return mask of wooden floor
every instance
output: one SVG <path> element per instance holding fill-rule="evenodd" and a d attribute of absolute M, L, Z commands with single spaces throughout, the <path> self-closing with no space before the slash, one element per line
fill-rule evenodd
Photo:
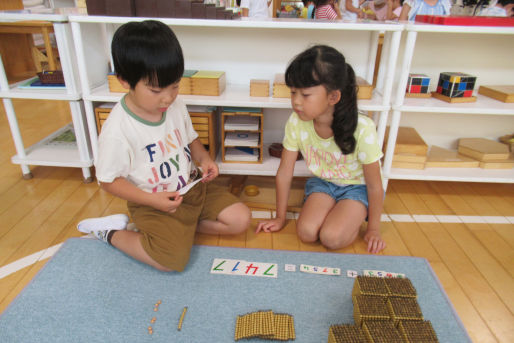
<path fill-rule="evenodd" d="M 381 227 L 387 246 L 384 255 L 401 255 L 423 257 L 429 261 L 474 342 L 514 342 L 514 184 L 453 183 L 410 181 L 391 181 L 387 192 L 384 211 L 386 215 Z M 124 202 L 99 189 L 96 183 L 83 184 L 81 169 L 72 168 L 32 167 L 34 179 L 22 180 L 19 166 L 11 164 L 10 159 L 15 151 L 5 114 L 0 107 L 0 233 L 0 268 L 73 237 L 81 236 L 75 226 L 84 218 L 127 212 Z M 68 103 L 52 101 L 18 100 L 14 102 L 27 147 L 70 121 Z M 310 251 L 326 251 L 320 244 L 304 244 L 296 238 L 294 219 L 279 233 L 254 235 L 253 231 L 258 219 L 254 219 L 252 225 L 245 234 L 232 237 L 198 235 L 197 244 Z M 0 312 L 2 312 L 45 263 L 48 259 L 43 259 L 0 279 Z M 245 182 L 259 185 L 261 192 L 257 197 L 241 199 L 254 203 L 255 215 L 269 215 L 269 210 L 260 209 L 262 203 L 274 203 L 273 179 L 251 177 Z M 295 181 L 290 206 L 301 206 L 303 179 Z M 364 242 L 359 238 L 353 245 L 338 252 L 366 254 Z M 230 178 L 224 175 L 219 181 L 228 185 Z M 433 220 L 435 215 L 446 216 Z"/>

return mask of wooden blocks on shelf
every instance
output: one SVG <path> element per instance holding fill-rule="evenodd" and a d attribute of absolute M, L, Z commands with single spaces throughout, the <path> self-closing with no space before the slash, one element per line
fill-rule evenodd
<path fill-rule="evenodd" d="M 427 158 L 428 150 L 428 146 L 415 129 L 411 127 L 399 127 L 398 130 L 396 143 L 393 157 L 392 166 L 394 168 L 419 169 L 424 169 Z M 389 128 L 386 128 L 386 141 L 388 138 Z M 385 141 L 384 146 L 388 146 Z"/>
<path fill-rule="evenodd" d="M 198 134 L 201 142 L 206 148 L 211 158 L 215 161 L 219 146 L 217 121 L 217 111 L 214 107 L 198 106 L 188 106 L 188 110 L 192 121 L 193 127 Z"/>
<path fill-rule="evenodd" d="M 441 168 L 475 168 L 479 167 L 479 161 L 461 154 L 457 151 L 445 149 L 441 147 L 435 146 L 431 146 L 429 154 L 426 163 L 426 167 Z"/>
<path fill-rule="evenodd" d="M 127 93 L 129 90 L 123 87 L 119 81 L 117 77 L 114 73 L 109 73 L 107 79 L 108 77 L 108 84 L 110 92 L 114 92 Z"/>
<path fill-rule="evenodd" d="M 192 87 L 191 76 L 192 76 L 198 72 L 197 70 L 184 70 L 184 73 L 180 81 L 179 86 L 179 94 L 186 95 L 191 95 L 192 93 Z"/>
<path fill-rule="evenodd" d="M 285 80 L 285 75 L 283 74 L 275 74 L 275 77 L 273 83 L 273 97 L 276 98 L 290 98 L 291 94 L 289 87 L 286 85 Z"/>
<path fill-rule="evenodd" d="M 497 100 L 503 102 L 510 103 L 514 102 L 514 85 L 490 85 L 492 86 L 481 85 L 479 88 L 478 93 Z"/>
<path fill-rule="evenodd" d="M 459 153 L 476 159 L 482 169 L 510 169 L 514 167 L 514 157 L 510 154 L 509 147 L 505 144 L 488 139 L 482 138 L 464 138 L 459 139 L 458 148 Z"/>
<path fill-rule="evenodd" d="M 358 88 L 357 98 L 360 99 L 371 99 L 372 96 L 373 86 L 364 79 L 360 77 L 356 77 L 356 81 Z"/>
<path fill-rule="evenodd" d="M 263 155 L 263 116 L 262 109 L 250 108 L 223 108 L 221 124 L 222 126 L 222 162 L 243 163 L 262 163 Z"/>
<path fill-rule="evenodd" d="M 218 96 L 222 94 L 225 89 L 226 85 L 226 81 L 225 72 L 221 71 L 200 71 L 191 76 L 191 94 L 195 95 L 199 95 Z"/>
<path fill-rule="evenodd" d="M 250 82 L 250 96 L 255 97 L 269 97 L 270 92 L 269 88 L 269 80 L 255 79 L 251 79 Z"/>
<path fill-rule="evenodd" d="M 462 154 L 473 158 L 480 161 L 486 161 L 502 159 L 507 159 L 509 156 L 509 148 L 504 144 L 489 139 L 481 138 L 460 138 L 458 144 L 458 151 Z"/>

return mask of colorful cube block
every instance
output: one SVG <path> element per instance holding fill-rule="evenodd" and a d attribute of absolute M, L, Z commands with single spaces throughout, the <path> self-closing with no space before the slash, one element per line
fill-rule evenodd
<path fill-rule="evenodd" d="M 451 98 L 464 97 L 472 97 L 474 87 L 476 81 L 476 77 L 468 74 L 456 72 L 444 72 L 440 74 L 440 75 L 436 92 Z"/>
<path fill-rule="evenodd" d="M 423 74 L 409 74 L 408 82 L 406 92 L 409 93 L 428 93 L 429 91 L 430 78 L 427 75 Z"/>

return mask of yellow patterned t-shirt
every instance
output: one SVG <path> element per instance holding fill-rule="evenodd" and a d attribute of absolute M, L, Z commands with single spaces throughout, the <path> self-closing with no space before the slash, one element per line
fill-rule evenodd
<path fill-rule="evenodd" d="M 283 145 L 288 150 L 301 152 L 309 170 L 316 176 L 323 179 L 339 185 L 354 184 L 365 184 L 363 169 L 362 165 L 374 163 L 380 159 L 383 155 L 378 142 L 376 128 L 374 122 L 368 117 L 361 115 L 358 116 L 358 123 L 354 135 L 356 142 L 356 146 L 354 152 L 346 155 L 343 154 L 337 145 L 333 137 L 326 139 L 319 137 L 315 130 L 313 121 L 302 121 L 294 111 L 286 123 Z"/>

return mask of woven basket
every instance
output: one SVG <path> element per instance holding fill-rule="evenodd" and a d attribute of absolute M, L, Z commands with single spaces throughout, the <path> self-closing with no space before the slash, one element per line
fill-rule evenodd
<path fill-rule="evenodd" d="M 54 71 L 45 71 L 37 73 L 38 76 L 42 84 L 64 84 L 64 79 L 62 71 L 58 70 Z"/>

